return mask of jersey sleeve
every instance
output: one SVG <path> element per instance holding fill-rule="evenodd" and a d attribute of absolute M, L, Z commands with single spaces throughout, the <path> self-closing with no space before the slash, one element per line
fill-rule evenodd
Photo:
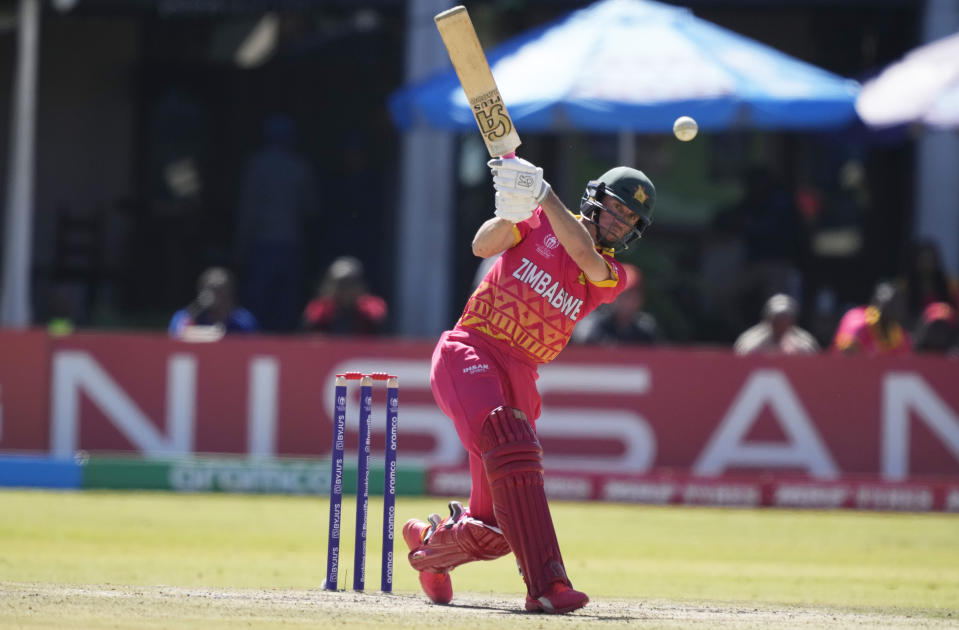
<path fill-rule="evenodd" d="M 605 280 L 597 282 L 588 280 L 591 286 L 591 291 L 596 297 L 596 303 L 612 303 L 625 288 L 627 279 L 625 270 L 620 263 L 607 253 L 602 256 L 610 269 L 611 277 Z"/>
<path fill-rule="evenodd" d="M 233 322 L 238 332 L 244 332 L 248 333 L 257 332 L 259 326 L 255 316 L 248 310 L 244 308 L 238 308 L 233 312 L 232 317 Z"/>
<path fill-rule="evenodd" d="M 861 338 L 865 323 L 860 311 L 862 309 L 852 309 L 844 314 L 839 323 L 834 337 L 833 344 L 834 348 L 839 351 L 846 351 L 856 344 L 862 345 L 863 340 Z"/>
<path fill-rule="evenodd" d="M 178 337 L 182 336 L 183 329 L 190 325 L 191 319 L 186 309 L 180 309 L 173 314 L 168 329 L 169 336 Z"/>
<path fill-rule="evenodd" d="M 539 227 L 542 220 L 542 215 L 543 211 L 540 205 L 534 211 L 532 216 L 527 220 L 514 224 L 512 229 L 514 237 L 513 248 L 524 240 L 535 228 Z"/>

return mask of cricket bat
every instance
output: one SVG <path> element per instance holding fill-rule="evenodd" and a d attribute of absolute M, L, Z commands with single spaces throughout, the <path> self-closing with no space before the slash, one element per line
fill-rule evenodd
<path fill-rule="evenodd" d="M 512 155 L 521 142 L 494 80 L 490 68 L 465 6 L 458 6 L 435 15 L 434 20 L 458 77 L 490 155 L 496 157 Z"/>

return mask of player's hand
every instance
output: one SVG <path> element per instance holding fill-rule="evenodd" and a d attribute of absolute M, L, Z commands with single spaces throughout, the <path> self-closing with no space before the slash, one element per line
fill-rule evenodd
<path fill-rule="evenodd" d="M 494 185 L 497 193 L 508 193 L 513 196 L 525 196 L 535 201 L 535 205 L 540 205 L 550 190 L 550 184 L 543 179 L 543 169 L 522 158 L 514 157 L 510 158 L 494 158 L 487 163 L 492 172 Z"/>
<path fill-rule="evenodd" d="M 538 204 L 527 195 L 518 196 L 505 192 L 497 192 L 495 196 L 495 216 L 496 216 L 514 223 L 518 223 L 530 218 L 534 210 Z"/>

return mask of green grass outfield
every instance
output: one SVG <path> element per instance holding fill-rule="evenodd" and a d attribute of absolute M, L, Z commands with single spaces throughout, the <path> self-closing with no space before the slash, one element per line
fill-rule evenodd
<path fill-rule="evenodd" d="M 325 574 L 328 512 L 325 498 L 255 495 L 28 491 L 0 490 L 0 628 L 218 627 L 225 614 L 223 600 L 237 599 L 239 620 L 252 627 L 315 626 L 325 620 L 323 602 L 343 595 L 342 602 L 367 601 L 348 594 L 315 594 Z M 913 619 L 916 624 L 959 625 L 959 515 L 662 507 L 591 503 L 553 502 L 553 515 L 570 577 L 603 610 L 603 601 L 622 603 L 627 618 L 666 628 L 675 616 L 692 615 L 675 627 L 696 626 L 695 612 L 714 606 L 719 610 L 817 611 L 818 615 L 861 614 L 867 619 Z M 477 609 L 486 596 L 495 612 L 521 607 L 523 587 L 512 558 L 464 566 L 453 573 L 455 592 Z M 442 499 L 399 497 L 397 509 L 397 554 L 394 589 L 414 619 L 444 608 L 423 604 L 414 572 L 409 568 L 399 530 L 406 519 L 446 510 Z M 366 581 L 369 592 L 379 590 L 381 502 L 371 501 Z M 353 501 L 345 499 L 340 586 L 352 585 Z M 302 601 L 316 616 L 303 612 L 275 615 L 275 600 Z M 339 620 L 351 627 L 401 627 L 403 623 L 349 618 Z M 515 620 L 544 617 L 519 615 L 491 621 L 490 627 L 520 627 Z M 257 609 L 258 593 L 269 593 L 274 604 Z M 730 627 L 765 627 L 770 624 L 758 620 Z M 205 596 L 214 608 L 191 609 Z M 484 628 L 486 621 L 473 619 L 470 628 Z M 723 627 L 724 620 L 705 623 L 702 627 Z M 602 627 L 617 627 L 613 614 Z M 887 627 L 914 627 L 891 622 Z"/>

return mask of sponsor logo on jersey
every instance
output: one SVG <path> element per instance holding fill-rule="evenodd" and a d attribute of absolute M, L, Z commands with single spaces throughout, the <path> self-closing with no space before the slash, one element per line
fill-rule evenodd
<path fill-rule="evenodd" d="M 474 374 L 484 373 L 489 371 L 489 364 L 481 363 L 483 364 L 477 364 L 471 365 L 466 367 L 462 370 L 463 374 L 467 374 L 471 375 Z"/>
<path fill-rule="evenodd" d="M 558 238 L 553 234 L 547 234 L 544 238 L 542 243 L 536 246 L 537 252 L 545 258 L 551 258 L 553 255 L 553 250 L 556 250 L 560 245 Z"/>
<path fill-rule="evenodd" d="M 560 311 L 572 321 L 577 321 L 583 301 L 570 294 L 544 270 L 539 268 L 529 260 L 523 257 L 519 268 L 512 273 L 512 277 L 530 286 L 534 292 L 538 294 L 552 306 Z"/>

